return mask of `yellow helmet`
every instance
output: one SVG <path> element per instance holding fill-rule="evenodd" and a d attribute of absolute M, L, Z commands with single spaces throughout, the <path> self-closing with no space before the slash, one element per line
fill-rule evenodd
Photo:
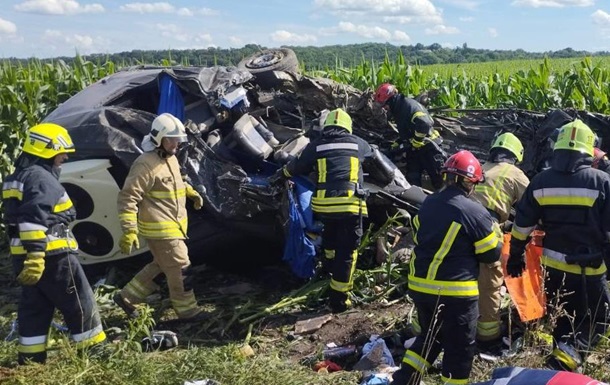
<path fill-rule="evenodd" d="M 346 113 L 343 109 L 339 108 L 329 112 L 324 123 L 324 127 L 331 126 L 337 126 L 345 129 L 350 133 L 352 133 L 352 120 L 348 113 Z"/>
<path fill-rule="evenodd" d="M 28 132 L 23 148 L 23 152 L 46 159 L 50 159 L 59 154 L 75 152 L 74 144 L 67 130 L 63 127 L 53 123 L 42 123 L 32 127 Z"/>
<path fill-rule="evenodd" d="M 491 147 L 490 150 L 496 148 L 503 148 L 509 151 L 514 154 L 517 160 L 517 163 L 520 163 L 523 159 L 524 150 L 523 146 L 521 142 L 516 135 L 508 132 L 500 135 L 496 138 Z"/>
<path fill-rule="evenodd" d="M 557 140 L 554 146 L 554 150 L 562 149 L 567 150 L 576 151 L 593 157 L 594 151 L 594 144 L 596 136 L 589 126 L 580 120 L 577 119 L 561 127 Z"/>

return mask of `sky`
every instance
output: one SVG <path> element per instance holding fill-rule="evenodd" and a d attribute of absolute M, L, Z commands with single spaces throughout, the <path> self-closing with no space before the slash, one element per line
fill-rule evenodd
<path fill-rule="evenodd" d="M 257 44 L 264 47 L 295 46 L 319 46 L 373 42 L 407 45 L 438 43 L 446 47 L 467 46 L 472 48 L 510 50 L 521 49 L 531 52 L 555 51 L 569 47 L 577 50 L 610 51 L 610 1 L 606 0 L 224 0 L 176 0 L 156 2 L 135 2 L 124 0 L 0 0 L 0 57 L 43 58 L 141 50 L 198 49 L 211 47 L 238 48 L 248 44 Z"/>

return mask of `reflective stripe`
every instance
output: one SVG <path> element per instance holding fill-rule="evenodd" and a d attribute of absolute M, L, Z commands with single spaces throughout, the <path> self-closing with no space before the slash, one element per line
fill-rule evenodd
<path fill-rule="evenodd" d="M 426 275 L 427 280 L 434 280 L 441 264 L 443 260 L 448 253 L 456 237 L 462 226 L 456 222 L 452 222 L 439 248 L 435 254 L 431 263 L 428 269 L 427 276 Z"/>
<path fill-rule="evenodd" d="M 132 302 L 140 302 L 144 300 L 148 295 L 152 293 L 152 290 L 149 289 L 142 284 L 136 279 L 132 279 L 123 289 L 127 296 L 131 297 L 137 300 Z"/>
<path fill-rule="evenodd" d="M 2 186 L 3 190 L 16 190 L 23 193 L 24 185 L 22 182 L 18 181 L 14 180 L 16 181 L 4 182 Z"/>
<path fill-rule="evenodd" d="M 283 167 L 283 172 L 284 176 L 288 177 L 289 178 L 293 176 L 291 174 L 286 167 Z"/>
<path fill-rule="evenodd" d="M 37 230 L 40 230 L 46 232 L 49 228 L 45 226 L 37 223 L 23 222 L 18 224 L 19 230 L 21 232 Z"/>
<path fill-rule="evenodd" d="M 102 325 L 98 325 L 98 326 L 90 330 L 80 333 L 76 334 L 72 334 L 72 340 L 76 342 L 80 342 L 89 339 L 96 337 L 98 335 L 103 332 L 103 330 Z"/>
<path fill-rule="evenodd" d="M 485 238 L 474 243 L 475 249 L 475 254 L 481 254 L 493 249 L 498 245 L 499 240 L 498 236 L 494 231 Z"/>
<path fill-rule="evenodd" d="M 330 144 L 325 144 L 316 146 L 316 152 L 321 152 L 331 150 L 351 150 L 358 151 L 358 147 L 359 148 L 357 143 L 328 143 Z"/>
<path fill-rule="evenodd" d="M 442 381 L 444 385 L 463 385 L 463 384 L 467 385 L 469 382 L 469 380 L 467 379 L 455 379 L 446 377 L 442 375 L 441 376 L 441 381 Z"/>
<path fill-rule="evenodd" d="M 525 241 L 527 238 L 535 228 L 537 226 L 524 227 L 516 226 L 518 225 L 514 224 L 511 232 L 511 236 L 518 240 Z"/>
<path fill-rule="evenodd" d="M 466 296 L 464 297 L 478 296 L 479 293 L 477 281 L 449 281 L 431 280 L 409 275 L 408 278 L 409 289 L 427 294 L 447 296 Z"/>
<path fill-rule="evenodd" d="M 544 248 L 543 251 L 541 261 L 542 265 L 556 269 L 565 272 L 578 275 L 582 274 L 582 269 L 579 265 L 566 263 L 566 254 L 561 253 L 556 251 Z M 585 268 L 585 275 L 600 275 L 606 272 L 608 270 L 604 262 L 599 268 L 593 268 L 589 267 Z"/>
<path fill-rule="evenodd" d="M 45 252 L 49 252 L 54 251 L 61 249 L 69 249 L 74 251 L 78 250 L 78 245 L 75 239 L 71 238 L 69 239 L 64 238 L 48 241 L 46 245 Z M 22 245 L 18 238 L 11 238 L 10 253 L 13 255 L 18 255 L 27 254 L 26 249 Z"/>
<path fill-rule="evenodd" d="M 599 195 L 599 191 L 585 188 L 544 188 L 542 189 L 534 190 L 533 193 L 534 197 L 540 205 L 572 205 L 592 207 Z"/>
<path fill-rule="evenodd" d="M 40 335 L 42 336 L 27 337 L 19 336 L 19 340 L 18 353 L 36 353 L 45 352 L 46 348 L 47 335 Z"/>
<path fill-rule="evenodd" d="M 498 321 L 490 321 L 486 322 L 478 321 L 477 324 L 477 334 L 482 337 L 494 337 L 500 334 L 501 330 L 501 323 Z"/>
<path fill-rule="evenodd" d="M 412 367 L 420 373 L 424 373 L 427 369 L 431 367 L 431 364 L 424 358 L 415 352 L 411 350 L 407 350 L 404 355 L 402 362 Z"/>
<path fill-rule="evenodd" d="M 179 315 L 182 314 L 187 313 L 196 309 L 197 309 L 197 301 L 194 295 L 193 295 L 188 298 L 181 300 L 171 299 L 172 306 L 176 311 Z"/>
<path fill-rule="evenodd" d="M 327 174 L 326 159 L 324 158 L 319 158 L 318 160 L 317 158 L 318 178 L 318 183 L 325 183 Z"/>
<path fill-rule="evenodd" d="M 349 273 L 348 282 L 341 282 L 336 280 L 332 277 L 330 284 L 330 288 L 337 291 L 345 293 L 350 291 L 353 287 L 353 275 L 356 267 L 357 257 L 357 250 L 353 250 L 351 258 L 351 264 Z"/>
<path fill-rule="evenodd" d="M 420 225 L 420 223 L 418 215 L 416 215 L 412 223 L 414 229 L 412 237 L 415 245 L 418 245 L 417 235 Z"/>
<path fill-rule="evenodd" d="M 64 211 L 65 211 L 73 207 L 73 204 L 70 198 L 67 193 L 68 192 L 64 192 L 62 196 L 54 207 L 53 210 L 54 213 L 58 213 Z"/>
<path fill-rule="evenodd" d="M 365 202 L 362 202 L 362 208 L 361 206 L 360 199 L 356 197 L 337 197 L 327 198 L 316 196 L 312 198 L 312 208 L 315 213 L 351 213 L 358 215 L 362 209 L 362 215 L 368 215 L 368 210 Z"/>
<path fill-rule="evenodd" d="M 180 189 L 171 191 L 158 191 L 152 190 L 146 193 L 146 196 L 157 199 L 172 199 L 176 198 L 185 197 L 186 195 L 186 189 L 182 188 L 184 189 Z"/>
<path fill-rule="evenodd" d="M 358 183 L 358 179 L 360 166 L 359 159 L 356 157 L 350 157 L 350 182 L 357 183 Z"/>
<path fill-rule="evenodd" d="M 551 354 L 551 355 L 562 363 L 566 365 L 569 369 L 573 371 L 577 369 L 579 365 L 577 361 L 570 355 L 562 350 L 558 348 L 554 348 Z"/>
<path fill-rule="evenodd" d="M 427 114 L 425 112 L 421 111 L 417 111 L 412 115 L 411 119 L 411 123 L 413 123 L 416 118 L 424 116 L 424 118 Z"/>
<path fill-rule="evenodd" d="M 21 201 L 23 198 L 23 194 L 24 184 L 18 181 L 12 181 L 10 182 L 4 182 L 2 188 L 2 198 L 4 199 L 15 198 Z"/>
<path fill-rule="evenodd" d="M 326 249 L 324 250 L 325 256 L 325 258 L 330 259 L 334 259 L 336 254 L 336 251 L 334 250 Z"/>
<path fill-rule="evenodd" d="M 137 221 L 137 213 L 125 212 L 119 214 L 119 219 L 122 221 Z"/>
<path fill-rule="evenodd" d="M 46 232 L 41 230 L 34 230 L 32 231 L 23 231 L 19 233 L 19 238 L 22 240 L 27 241 L 38 240 L 42 240 L 46 239 Z"/>

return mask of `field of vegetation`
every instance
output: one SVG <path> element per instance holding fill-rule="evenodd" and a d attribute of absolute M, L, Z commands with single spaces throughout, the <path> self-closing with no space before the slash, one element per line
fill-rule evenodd
<path fill-rule="evenodd" d="M 403 92 L 412 96 L 430 90 L 431 107 L 470 108 L 518 108 L 539 111 L 566 107 L 610 114 L 610 57 L 531 60 L 485 63 L 414 66 L 408 64 L 401 54 L 395 59 L 377 63 L 365 61 L 353 68 L 344 68 L 338 63 L 333 69 L 312 71 L 308 75 L 327 77 L 363 90 L 373 88 L 384 82 L 392 82 Z M 48 367 L 14 368 L 16 343 L 0 341 L 0 382 L 11 384 L 53 384 L 57 383 L 86 384 L 175 384 L 178 378 L 217 378 L 224 384 L 292 384 L 315 383 L 354 384 L 357 379 L 348 373 L 330 377 L 319 377 L 304 367 L 286 364 L 280 351 L 261 347 L 265 353 L 252 359 L 244 358 L 240 352 L 241 343 L 207 348 L 196 347 L 157 354 L 142 355 L 135 346 L 147 324 L 130 323 L 124 343 L 101 354 L 102 359 L 79 355 L 70 348 L 59 354 Z M 50 63 L 33 60 L 25 64 L 0 63 L 0 181 L 10 172 L 27 128 L 39 122 L 58 105 L 88 85 L 120 69 L 120 65 L 112 62 L 92 62 L 77 56 L 70 66 L 60 60 Z M 0 331 L 5 335 L 15 314 L 15 306 L 0 302 Z M 393 273 L 386 276 L 390 284 L 396 284 L 398 271 L 389 264 L 381 268 Z M 478 365 L 476 375 L 479 379 L 487 376 L 493 366 Z M 589 374 L 608 377 L 601 364 L 591 366 Z M 5 270 L 0 276 L 3 282 L 10 282 L 10 274 Z M 363 275 L 359 282 L 370 286 L 370 276 Z M 243 327 L 247 340 L 250 333 Z M 230 317 L 224 321 L 236 321 Z"/>

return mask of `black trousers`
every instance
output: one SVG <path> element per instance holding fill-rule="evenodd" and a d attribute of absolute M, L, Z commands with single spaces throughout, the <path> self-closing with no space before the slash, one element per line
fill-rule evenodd
<path fill-rule="evenodd" d="M 441 297 L 417 293 L 412 296 L 417 310 L 418 318 L 422 331 L 413 344 L 405 353 L 400 369 L 394 373 L 392 385 L 418 384 L 426 370 L 434 363 L 440 352 L 444 351 L 441 376 L 444 382 L 467 380 L 470 374 L 475 351 L 475 342 L 478 313 L 478 298 L 459 298 Z"/>
<path fill-rule="evenodd" d="M 582 276 L 546 267 L 547 276 L 545 284 L 545 290 L 547 297 L 548 314 L 557 316 L 557 324 L 553 331 L 554 342 L 564 342 L 580 349 L 594 346 L 605 333 L 608 328 L 608 313 L 610 305 L 610 295 L 607 284 L 606 274 L 586 276 L 584 282 Z"/>
<path fill-rule="evenodd" d="M 23 363 L 28 359 L 38 362 L 43 362 L 46 358 L 46 339 L 56 308 L 61 312 L 73 340 L 78 343 L 85 345 L 89 345 L 104 341 L 105 337 L 95 299 L 94 294 L 81 266 L 74 254 L 65 253 L 58 255 L 45 257 L 45 267 L 42 277 L 37 284 L 29 286 L 23 286 L 18 307 L 18 319 L 20 343 L 19 348 L 19 362 Z M 13 266 L 16 276 L 20 273 L 23 267 L 25 257 L 13 256 Z"/>
<path fill-rule="evenodd" d="M 353 288 L 353 275 L 357 260 L 357 249 L 360 239 L 359 235 L 360 221 L 358 216 L 352 215 L 336 218 L 329 218 L 325 217 L 321 218 L 324 225 L 322 237 L 322 246 L 325 252 L 327 268 L 331 275 L 331 283 L 330 306 L 342 311 L 348 298 L 348 292 Z"/>
<path fill-rule="evenodd" d="M 445 160 L 444 155 L 434 146 L 430 144 L 427 144 L 418 149 L 413 149 L 411 148 L 406 151 L 406 177 L 408 182 L 413 185 L 422 186 L 422 175 L 424 170 L 429 176 L 432 184 L 435 189 L 440 189 L 443 183 L 441 174 L 440 172 Z"/>

